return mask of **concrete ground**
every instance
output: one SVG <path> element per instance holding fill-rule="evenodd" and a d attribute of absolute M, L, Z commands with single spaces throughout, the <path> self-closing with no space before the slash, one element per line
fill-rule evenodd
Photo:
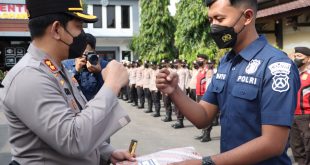
<path fill-rule="evenodd" d="M 203 155 L 211 155 L 218 154 L 219 152 L 220 126 L 214 127 L 211 134 L 212 141 L 207 143 L 202 143 L 199 141 L 194 139 L 195 136 L 200 135 L 201 131 L 197 130 L 191 123 L 186 120 L 185 123 L 185 128 L 176 130 L 171 127 L 171 126 L 175 121 L 167 123 L 162 122 L 161 119 L 164 115 L 164 109 L 161 110 L 162 117 L 158 118 L 155 118 L 150 115 L 143 112 L 145 110 L 140 110 L 121 100 L 120 101 L 121 105 L 126 109 L 128 113 L 132 120 L 132 122 L 124 128 L 111 137 L 111 141 L 114 147 L 124 149 L 128 149 L 131 139 L 135 139 L 139 141 L 138 142 L 137 154 L 142 155 L 149 154 L 157 151 L 174 148 L 183 147 L 193 146 L 197 151 L 199 153 Z M 0 164 L 6 165 L 11 159 L 10 150 L 10 146 L 8 142 L 8 128 L 6 120 L 4 114 L 0 109 Z M 291 151 L 289 151 L 289 155 L 292 156 Z M 176 116 L 173 116 L 174 121 Z"/>

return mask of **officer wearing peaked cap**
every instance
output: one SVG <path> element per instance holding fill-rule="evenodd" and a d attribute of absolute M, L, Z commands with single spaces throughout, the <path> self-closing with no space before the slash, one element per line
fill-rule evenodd
<path fill-rule="evenodd" d="M 26 0 L 29 16 L 29 28 L 33 42 L 29 47 L 26 55 L 10 71 L 2 83 L 4 87 L 0 89 L 0 107 L 4 110 L 9 126 L 11 151 L 13 156 L 11 164 L 41 165 L 45 164 L 54 165 L 64 164 L 85 165 L 99 165 L 101 158 L 108 160 L 109 158 L 114 163 L 127 159 L 133 160 L 132 156 L 127 152 L 116 150 L 105 141 L 117 131 L 129 123 L 130 119 L 118 102 L 116 95 L 122 86 L 128 83 L 128 74 L 125 68 L 114 60 L 108 64 L 103 75 L 105 83 L 93 99 L 88 102 L 79 89 L 77 81 L 69 76 L 68 72 L 61 64 L 62 60 L 75 58 L 81 56 L 86 47 L 86 39 L 82 23 L 85 22 L 89 23 L 96 22 L 97 17 L 83 13 L 82 5 L 79 0 Z"/>

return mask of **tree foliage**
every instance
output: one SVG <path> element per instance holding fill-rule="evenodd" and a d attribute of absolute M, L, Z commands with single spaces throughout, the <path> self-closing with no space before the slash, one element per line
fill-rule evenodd
<path fill-rule="evenodd" d="M 216 46 L 209 35 L 209 30 L 210 30 L 209 26 L 207 8 L 203 4 L 203 0 L 181 0 L 177 5 L 176 22 L 175 45 L 179 51 L 180 59 L 185 59 L 189 61 L 192 61 L 196 59 L 197 54 L 202 53 L 207 55 L 213 59 L 217 51 L 217 47 Z"/>
<path fill-rule="evenodd" d="M 173 41 L 174 37 L 175 25 L 173 18 L 170 15 L 168 8 L 169 0 L 151 0 L 153 1 L 145 0 L 140 0 L 141 14 L 141 21 L 140 32 L 138 36 L 134 36 L 133 39 L 129 45 L 129 47 L 135 54 L 139 56 L 140 59 L 154 61 L 158 61 L 164 58 L 171 58 L 175 55 L 175 51 Z"/>

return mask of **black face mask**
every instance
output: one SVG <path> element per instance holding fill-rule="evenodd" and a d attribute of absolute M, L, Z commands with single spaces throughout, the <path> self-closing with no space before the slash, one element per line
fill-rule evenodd
<path fill-rule="evenodd" d="M 74 59 L 80 57 L 86 48 L 87 46 L 86 34 L 85 33 L 83 29 L 81 32 L 78 36 L 74 37 L 67 29 L 64 30 L 73 38 L 73 42 L 70 44 L 68 44 L 62 40 L 61 41 L 65 44 L 69 46 L 69 54 L 68 59 Z"/>
<path fill-rule="evenodd" d="M 202 67 L 204 64 L 204 62 L 202 61 L 198 61 L 197 63 L 199 67 Z"/>
<path fill-rule="evenodd" d="M 232 27 L 223 26 L 219 25 L 213 25 L 211 26 L 211 30 L 210 34 L 213 39 L 217 45 L 219 49 L 227 48 L 231 48 L 234 47 L 237 41 L 237 38 L 238 34 L 242 32 L 245 27 L 245 26 L 242 28 L 240 32 L 236 33 L 234 29 L 235 26 L 239 21 L 244 14 L 242 14 L 235 23 Z"/>
<path fill-rule="evenodd" d="M 298 68 L 302 67 L 305 63 L 303 63 L 304 59 L 296 59 L 298 58 L 294 59 L 294 63 L 296 64 Z"/>
<path fill-rule="evenodd" d="M 149 67 L 146 63 L 144 66 L 145 68 L 149 68 Z"/>

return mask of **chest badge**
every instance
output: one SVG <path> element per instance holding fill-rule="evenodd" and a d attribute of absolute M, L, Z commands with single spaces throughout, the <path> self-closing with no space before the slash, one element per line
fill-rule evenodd
<path fill-rule="evenodd" d="M 308 74 L 303 74 L 301 79 L 305 81 L 306 79 L 307 81 L 308 75 Z"/>
<path fill-rule="evenodd" d="M 246 74 L 250 75 L 256 73 L 256 72 L 258 69 L 258 68 L 261 64 L 262 63 L 261 60 L 260 60 L 255 59 L 251 60 L 246 68 L 245 73 L 246 71 Z"/>

